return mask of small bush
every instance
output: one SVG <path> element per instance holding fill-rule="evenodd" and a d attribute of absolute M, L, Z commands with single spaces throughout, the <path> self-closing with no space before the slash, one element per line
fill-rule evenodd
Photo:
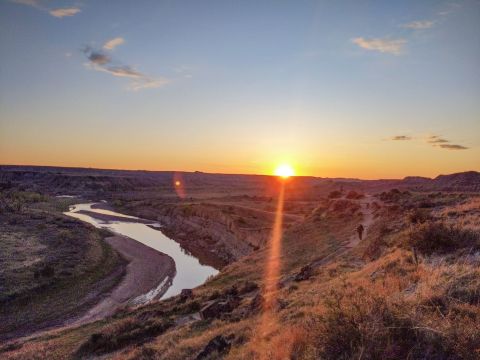
<path fill-rule="evenodd" d="M 447 225 L 441 222 L 436 222 L 428 221 L 428 222 L 414 226 L 410 233 L 407 241 L 408 245 L 412 247 L 422 254 L 426 255 L 430 255 L 435 253 L 444 254 L 458 250 L 468 248 L 474 250 L 480 249 L 480 237 L 478 232 L 468 229 L 462 229 L 461 227 L 453 225 Z"/>
<path fill-rule="evenodd" d="M 343 195 L 342 194 L 340 191 L 336 190 L 331 192 L 330 192 L 328 196 L 328 198 L 333 199 L 339 198 Z"/>
<path fill-rule="evenodd" d="M 346 196 L 347 199 L 360 199 L 364 198 L 364 195 L 360 193 L 357 193 L 357 192 L 353 190 L 349 192 Z"/>
<path fill-rule="evenodd" d="M 333 291 L 325 303 L 326 311 L 322 316 L 311 334 L 314 338 L 318 358 L 325 359 L 404 359 L 408 358 L 417 359 L 441 359 L 454 358 L 455 350 L 452 343 L 443 337 L 441 333 L 418 324 L 414 318 L 410 318 L 404 308 L 407 304 L 389 302 L 386 298 L 362 287 Z"/>
<path fill-rule="evenodd" d="M 411 210 L 410 210 L 407 215 L 409 222 L 413 224 L 423 223 L 429 220 L 431 220 L 431 215 L 429 210 L 419 208 L 415 208 Z"/>
<path fill-rule="evenodd" d="M 106 328 L 101 332 L 92 334 L 88 340 L 81 345 L 77 351 L 77 355 L 84 356 L 90 354 L 100 355 L 118 350 L 135 343 L 140 343 L 148 338 L 159 335 L 168 329 L 172 324 L 170 320 L 161 321 L 153 319 L 144 322 L 140 322 L 127 318 L 116 323 Z"/>

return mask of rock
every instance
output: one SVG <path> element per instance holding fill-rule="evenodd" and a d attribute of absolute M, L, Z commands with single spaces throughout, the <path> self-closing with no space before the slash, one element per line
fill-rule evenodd
<path fill-rule="evenodd" d="M 230 297 L 232 298 L 223 299 L 208 301 L 200 311 L 200 313 L 203 319 L 218 318 L 222 316 L 222 314 L 229 313 L 233 310 L 239 305 L 240 299 L 237 297 Z"/>
<path fill-rule="evenodd" d="M 219 355 L 224 354 L 230 350 L 231 344 L 226 338 L 221 335 L 219 335 L 210 340 L 210 341 L 201 352 L 197 355 L 196 360 L 217 358 Z M 217 355 L 217 357 L 210 357 L 213 355 Z"/>
<path fill-rule="evenodd" d="M 313 268 L 311 265 L 307 265 L 303 267 L 302 268 L 299 273 L 295 276 L 294 280 L 297 281 L 297 282 L 306 280 L 313 276 Z"/>
<path fill-rule="evenodd" d="M 185 301 L 186 300 L 193 297 L 193 293 L 192 289 L 182 289 L 180 295 L 181 300 Z"/>

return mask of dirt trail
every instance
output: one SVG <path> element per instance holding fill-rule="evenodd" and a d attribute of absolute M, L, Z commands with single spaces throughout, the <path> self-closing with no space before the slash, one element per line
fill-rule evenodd
<path fill-rule="evenodd" d="M 324 265 L 328 262 L 333 258 L 344 254 L 359 244 L 360 240 L 356 232 L 352 234 L 347 243 L 341 246 L 329 254 L 318 259 L 313 261 L 309 266 L 316 267 Z M 364 229 L 362 241 L 368 236 L 368 231 L 369 227 L 375 222 L 374 215 L 375 208 L 372 206 L 373 202 L 378 200 L 371 198 L 373 197 L 367 194 L 364 198 L 358 201 L 361 206 L 363 217 L 362 226 L 363 224 Z"/>
<path fill-rule="evenodd" d="M 359 201 L 359 202 L 363 216 L 363 220 L 361 224 L 362 224 L 364 228 L 362 240 L 368 236 L 368 230 L 370 226 L 374 223 L 374 208 L 372 205 L 374 201 L 371 196 L 372 195 L 367 195 L 367 196 Z M 360 241 L 358 234 L 354 233 L 356 234 L 352 234 L 348 243 L 346 246 L 347 249 L 350 249 L 356 246 Z"/>
<path fill-rule="evenodd" d="M 335 250 L 324 256 L 318 258 L 309 263 L 306 267 L 310 267 L 313 269 L 324 265 L 331 261 L 334 258 L 342 255 L 346 253 L 356 246 L 357 246 L 360 241 L 356 232 L 352 234 L 348 241 L 343 243 Z M 362 225 L 364 226 L 363 240 L 367 237 L 368 233 L 368 228 L 375 222 L 374 215 L 375 208 L 376 207 L 372 206 L 373 202 L 378 202 L 378 200 L 374 199 L 369 195 L 362 199 L 358 201 L 361 206 L 363 217 Z M 290 274 L 282 279 L 280 282 L 280 286 L 284 286 L 288 283 L 292 282 L 298 274 Z"/>

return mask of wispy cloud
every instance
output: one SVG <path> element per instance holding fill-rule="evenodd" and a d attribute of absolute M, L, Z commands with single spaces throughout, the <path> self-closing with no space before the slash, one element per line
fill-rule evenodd
<path fill-rule="evenodd" d="M 170 81 L 169 79 L 163 78 L 152 79 L 148 78 L 142 78 L 137 81 L 132 82 L 129 87 L 130 90 L 135 91 L 141 90 L 144 89 L 159 88 L 164 86 L 171 82 Z"/>
<path fill-rule="evenodd" d="M 401 141 L 412 140 L 412 137 L 411 136 L 401 135 L 397 135 L 392 137 L 389 139 L 396 141 Z"/>
<path fill-rule="evenodd" d="M 403 53 L 404 47 L 408 40 L 402 38 L 398 39 L 382 38 L 368 38 L 358 37 L 353 39 L 352 38 L 352 42 L 364 49 L 373 51 L 377 51 L 382 53 L 386 53 L 394 55 L 399 55 Z"/>
<path fill-rule="evenodd" d="M 117 37 L 108 41 L 103 45 L 103 49 L 108 50 L 114 50 L 114 48 L 124 43 L 125 42 L 123 38 L 121 37 Z"/>
<path fill-rule="evenodd" d="M 401 27 L 416 30 L 422 30 L 432 28 L 434 25 L 434 21 L 426 20 L 422 20 L 420 21 L 415 21 L 405 24 L 401 25 Z"/>
<path fill-rule="evenodd" d="M 55 16 L 53 17 L 61 18 L 66 17 L 73 16 L 78 13 L 81 12 L 81 9 L 72 7 L 73 8 L 60 8 L 54 9 L 49 11 L 50 15 Z"/>
<path fill-rule="evenodd" d="M 438 135 L 431 135 L 423 139 L 423 141 L 432 146 L 435 147 L 448 150 L 466 150 L 470 148 L 462 145 L 457 144 L 453 144 L 448 140 Z M 415 137 L 408 135 L 396 135 L 389 138 L 387 140 L 396 141 L 409 141 L 417 139 L 418 140 L 423 138 L 421 137 Z"/>
<path fill-rule="evenodd" d="M 193 77 L 192 72 L 192 68 L 189 66 L 185 65 L 181 65 L 174 68 L 173 69 L 175 72 L 185 78 L 191 78 Z"/>
<path fill-rule="evenodd" d="M 90 69 L 107 73 L 113 76 L 118 77 L 128 78 L 132 80 L 128 87 L 129 90 L 136 91 L 149 88 L 159 88 L 169 83 L 170 81 L 164 78 L 153 78 L 143 73 L 128 65 L 114 63 L 110 55 L 104 50 L 98 50 L 87 46 L 83 51 L 89 62 L 85 65 Z M 110 42 L 106 42 L 103 48 L 111 50 L 110 47 L 104 47 Z M 112 49 L 121 43 L 117 42 Z M 114 40 L 121 38 L 111 39 Z"/>
<path fill-rule="evenodd" d="M 443 148 L 441 149 L 454 150 L 465 150 L 469 148 L 467 147 L 462 145 L 456 144 L 451 144 L 450 141 L 437 135 L 432 135 L 427 138 L 427 142 L 433 146 Z"/>
<path fill-rule="evenodd" d="M 455 144 L 442 144 L 438 146 L 444 149 L 453 150 L 465 150 L 469 148 L 461 145 Z"/>
<path fill-rule="evenodd" d="M 30 6 L 37 8 L 42 8 L 40 1 L 36 0 L 10 0 L 13 2 L 19 4 Z"/>
<path fill-rule="evenodd" d="M 55 17 L 60 18 L 73 16 L 82 11 L 79 7 L 75 7 L 61 8 L 51 9 L 44 5 L 44 1 L 38 0 L 10 0 L 13 2 L 18 4 L 30 6 L 40 10 L 46 12 Z"/>
<path fill-rule="evenodd" d="M 122 65 L 118 66 L 112 66 L 108 67 L 108 71 L 115 76 L 121 77 L 136 78 L 141 78 L 145 76 L 145 75 L 139 72 L 127 65 Z"/>
<path fill-rule="evenodd" d="M 435 144 L 448 143 L 449 141 L 445 139 L 435 135 L 434 136 L 430 136 L 427 140 L 427 142 L 431 144 Z"/>

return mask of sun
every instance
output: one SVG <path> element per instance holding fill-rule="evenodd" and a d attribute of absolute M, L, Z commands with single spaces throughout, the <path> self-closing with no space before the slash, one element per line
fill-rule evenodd
<path fill-rule="evenodd" d="M 285 179 L 290 177 L 293 176 L 294 176 L 294 170 L 290 165 L 286 164 L 281 164 L 283 165 L 279 165 L 275 170 L 275 175 L 281 177 Z"/>

